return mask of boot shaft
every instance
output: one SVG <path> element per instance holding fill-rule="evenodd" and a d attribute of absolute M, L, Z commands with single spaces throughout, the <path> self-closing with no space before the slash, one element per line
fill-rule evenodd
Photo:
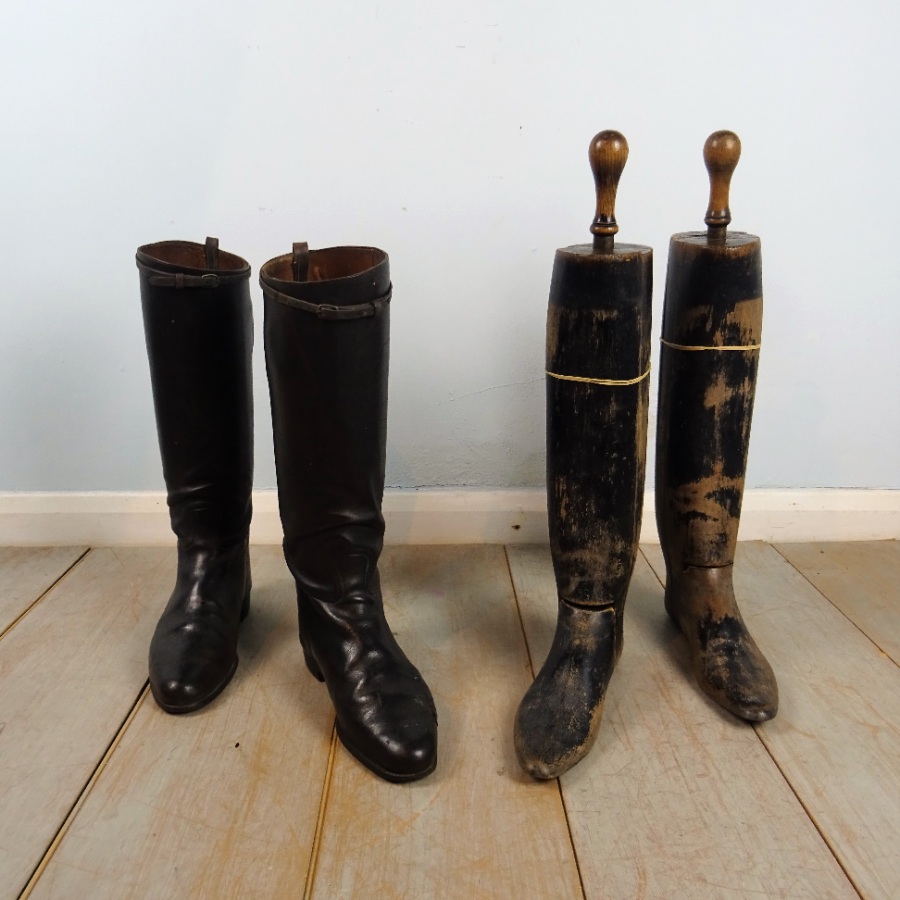
<path fill-rule="evenodd" d="M 384 523 L 381 508 L 384 484 L 388 386 L 390 274 L 387 254 L 374 248 L 342 247 L 308 252 L 304 249 L 272 259 L 261 268 L 260 281 L 265 297 L 265 351 L 271 403 L 280 512 L 285 536 L 285 553 L 294 574 L 312 591 L 332 590 L 339 569 L 342 582 L 364 583 L 371 577 L 382 546 Z"/>
<path fill-rule="evenodd" d="M 761 337 L 763 303 L 760 242 L 757 237 L 733 231 L 723 243 L 709 243 L 706 232 L 674 235 L 670 247 L 662 336 L 657 441 L 657 521 L 666 558 L 691 566 L 724 566 L 733 562 L 744 486 Z"/>
<path fill-rule="evenodd" d="M 250 267 L 242 258 L 218 250 L 212 238 L 205 245 L 172 240 L 143 246 L 137 250 L 143 317 L 161 457 L 173 528 L 179 537 L 189 541 L 227 541 L 245 536 L 249 521 L 253 470 L 252 385 L 252 355 L 253 329 L 249 285 Z"/>
<path fill-rule="evenodd" d="M 652 278 L 652 250 L 643 246 L 619 244 L 612 253 L 595 254 L 587 244 L 557 250 L 551 284 L 547 325 L 547 482 L 551 547 L 560 598 L 577 605 L 623 604 L 637 551 L 643 501 L 649 380 Z"/>
<path fill-rule="evenodd" d="M 548 305 L 546 359 L 547 421 L 547 483 L 550 544 L 560 601 L 582 607 L 617 607 L 617 644 L 621 648 L 621 614 L 636 555 L 642 508 L 646 445 L 652 285 L 652 250 L 648 247 L 616 242 L 615 197 L 628 155 L 627 140 L 617 131 L 605 130 L 593 137 L 588 154 L 596 190 L 596 210 L 590 229 L 594 242 L 558 249 L 555 258 Z"/>

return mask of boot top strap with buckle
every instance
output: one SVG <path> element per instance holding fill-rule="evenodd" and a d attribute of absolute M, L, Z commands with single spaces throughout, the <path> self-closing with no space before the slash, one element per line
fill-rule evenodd
<path fill-rule="evenodd" d="M 378 316 L 390 303 L 392 294 L 388 255 L 378 248 L 348 246 L 327 248 L 310 251 L 307 242 L 294 242 L 291 253 L 268 260 L 260 270 L 260 285 L 267 298 L 314 315 L 323 320 L 348 320 Z"/>
<path fill-rule="evenodd" d="M 205 244 L 183 241 L 164 241 L 139 247 L 136 256 L 136 265 L 152 286 L 180 289 L 205 288 L 215 288 L 221 285 L 237 283 L 250 277 L 250 265 L 239 256 L 219 250 L 218 238 L 208 237 Z"/>

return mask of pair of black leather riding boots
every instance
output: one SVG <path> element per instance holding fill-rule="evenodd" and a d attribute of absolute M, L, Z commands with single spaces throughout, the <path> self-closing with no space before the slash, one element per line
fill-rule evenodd
<path fill-rule="evenodd" d="M 265 353 L 271 403 L 279 503 L 286 561 L 296 583 L 301 646 L 309 671 L 326 684 L 335 707 L 337 733 L 348 750 L 377 775 L 396 783 L 420 778 L 435 770 L 437 719 L 431 691 L 394 638 L 384 616 L 377 566 L 383 543 L 384 521 L 381 510 L 384 481 L 391 284 L 388 255 L 372 247 L 339 247 L 309 252 L 305 244 L 295 244 L 293 252 L 267 261 L 259 274 L 265 302 Z M 144 323 L 162 461 L 172 526 L 179 543 L 176 587 L 152 637 L 149 659 L 150 685 L 156 702 L 168 713 L 186 713 L 203 707 L 221 692 L 236 672 L 238 627 L 249 611 L 251 578 L 248 547 L 253 467 L 252 355 L 253 329 L 247 261 L 222 250 L 211 237 L 204 245 L 174 240 L 141 246 L 137 252 Z"/>

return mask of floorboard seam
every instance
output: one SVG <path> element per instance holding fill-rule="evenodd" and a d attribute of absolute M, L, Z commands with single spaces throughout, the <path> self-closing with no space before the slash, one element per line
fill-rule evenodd
<path fill-rule="evenodd" d="M 309 900 L 312 896 L 316 872 L 323 833 L 331 782 L 334 768 L 337 746 L 337 739 L 336 726 L 334 726 L 332 732 L 329 752 L 324 780 L 308 867 L 307 877 L 302 900 Z"/>
<path fill-rule="evenodd" d="M 662 588 L 665 589 L 665 584 L 661 577 L 657 572 L 650 560 L 644 552 L 642 547 L 639 544 L 638 551 L 639 553 Z M 626 601 L 627 603 L 627 596 Z"/>
<path fill-rule="evenodd" d="M 0 633 L 0 641 L 15 628 L 49 593 L 85 559 L 91 551 L 90 546 L 75 560 L 32 602 L 4 629 Z"/>
<path fill-rule="evenodd" d="M 874 646 L 897 666 L 899 665 L 883 647 L 865 631 L 848 615 L 836 604 L 800 569 L 784 555 L 776 545 L 769 543 L 768 545 L 789 565 L 825 600 L 835 609 L 858 631 Z"/>
<path fill-rule="evenodd" d="M 106 749 L 100 760 L 70 809 L 19 896 L 19 900 L 27 900 L 37 884 L 94 786 L 101 776 L 109 761 L 135 717 L 149 691 L 149 680 L 144 685 Z"/>
<path fill-rule="evenodd" d="M 763 737 L 758 726 L 753 725 L 753 728 L 758 740 L 792 793 L 849 882 L 856 893 L 862 898 L 864 896 L 843 864 L 836 851 L 820 827 L 786 774 L 779 764 L 777 759 Z M 640 551 L 654 576 L 664 589 L 665 584 L 648 559 L 641 548 Z M 769 542 L 764 542 L 773 549 L 779 551 Z M 788 559 L 784 560 L 799 572 Z"/>
<path fill-rule="evenodd" d="M 782 768 L 773 752 L 760 732 L 760 726 L 752 725 L 754 730 L 763 747 L 790 790 L 795 797 L 824 843 L 853 888 L 862 900 L 865 900 L 865 896 L 861 889 L 856 883 L 839 856 L 838 852 L 817 822 L 811 811 L 807 806 L 798 792 L 794 787 L 786 773 Z"/>
<path fill-rule="evenodd" d="M 507 565 L 507 569 L 515 603 L 517 615 L 522 635 L 523 644 L 525 648 L 529 666 L 532 674 L 532 680 L 535 676 L 535 668 L 525 630 L 524 622 L 513 575 L 507 546 L 503 545 L 504 555 Z"/>
<path fill-rule="evenodd" d="M 564 789 L 560 778 L 556 779 L 565 820 L 579 883 L 582 898 L 586 898 L 587 894 L 573 832 L 566 803 Z"/>

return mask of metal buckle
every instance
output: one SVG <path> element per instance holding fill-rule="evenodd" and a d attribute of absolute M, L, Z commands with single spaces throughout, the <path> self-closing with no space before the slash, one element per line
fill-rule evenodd
<path fill-rule="evenodd" d="M 203 287 L 217 287 L 219 283 L 219 275 L 209 273 L 201 276 L 200 279 Z"/>

